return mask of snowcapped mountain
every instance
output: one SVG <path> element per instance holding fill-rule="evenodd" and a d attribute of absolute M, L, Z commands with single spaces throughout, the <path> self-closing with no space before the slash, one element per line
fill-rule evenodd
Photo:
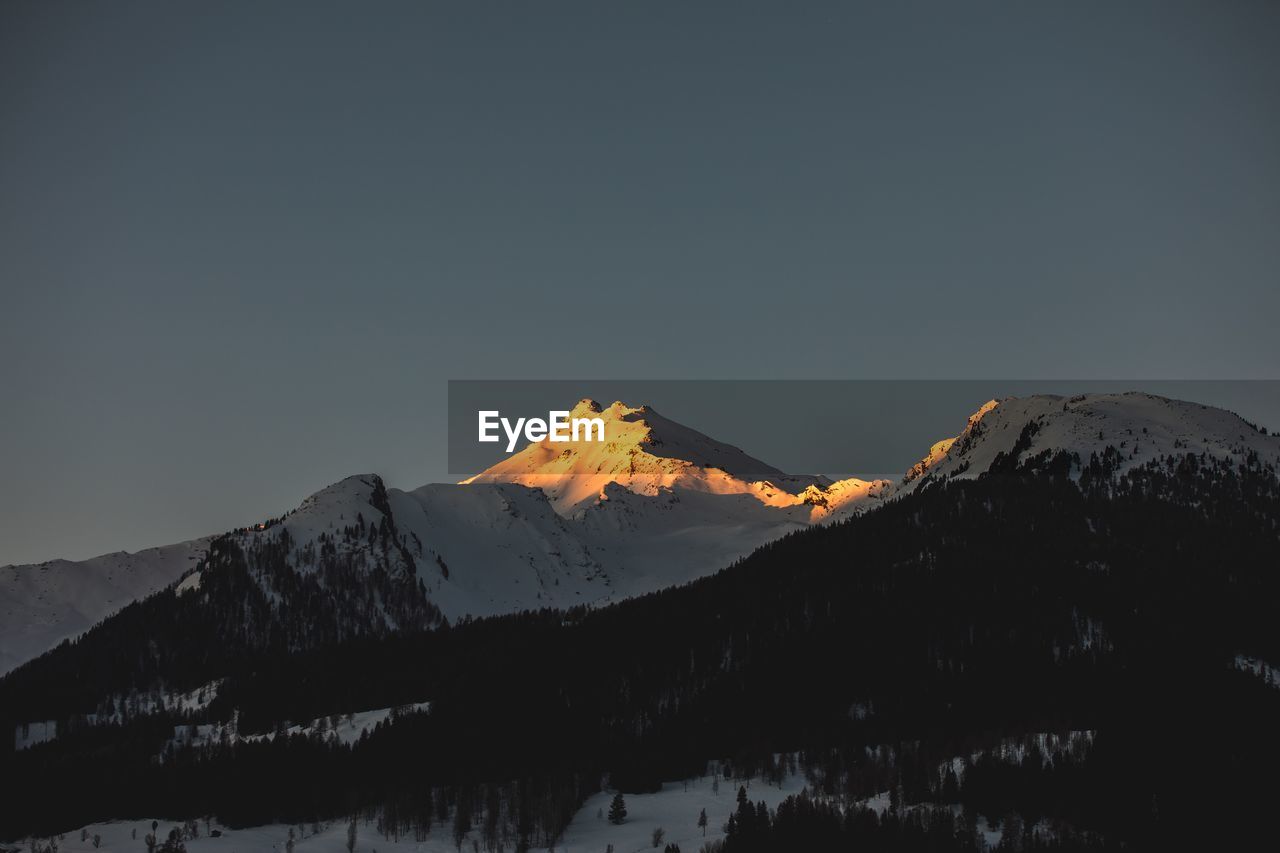
<path fill-rule="evenodd" d="M 371 476 L 350 478 L 314 496 L 281 523 L 295 541 L 304 542 L 337 530 L 358 514 L 362 524 L 388 525 L 400 540 L 403 557 L 413 562 L 428 598 L 448 618 L 494 615 L 529 608 L 599 604 L 678 584 L 720 569 L 764 543 L 809 524 L 846 517 L 876 505 L 891 493 L 890 481 L 830 480 L 819 476 L 790 475 L 646 408 L 616 402 L 606 408 L 584 399 L 572 409 L 572 417 L 600 417 L 606 422 L 607 443 L 535 443 L 461 484 L 432 484 L 410 491 L 387 489 L 385 506 L 371 495 L 381 482 Z"/>
<path fill-rule="evenodd" d="M 130 553 L 114 552 L 82 561 L 52 560 L 37 564 L 0 567 L 0 674 L 65 640 L 73 638 L 130 602 L 164 588 L 194 566 L 207 549 L 212 537 Z"/>
<path fill-rule="evenodd" d="M 1235 414 L 1221 409 L 1137 392 L 1115 394 L 1086 394 L 1069 397 L 1042 395 L 987 402 L 972 414 L 960 435 L 938 442 L 905 476 L 902 486 L 909 488 L 953 478 L 975 478 L 1002 464 L 1018 464 L 1064 452 L 1078 457 L 1078 464 L 1087 464 L 1092 456 L 1111 458 L 1114 475 L 1170 456 L 1201 455 L 1238 463 L 1255 453 L 1261 463 L 1280 469 L 1280 437 L 1265 433 Z"/>
<path fill-rule="evenodd" d="M 461 484 L 431 484 L 409 491 L 387 488 L 375 474 L 349 477 L 310 496 L 282 519 L 229 534 L 226 538 L 253 561 L 263 597 L 279 610 L 303 587 L 317 596 L 339 584 L 359 587 L 337 598 L 334 629 L 341 635 L 363 620 L 376 619 L 378 630 L 539 608 L 603 603 L 678 584 L 722 568 L 767 542 L 813 523 L 844 518 L 878 504 L 893 491 L 890 481 L 841 480 L 788 474 L 645 408 L 615 403 L 606 408 L 584 399 L 574 407 L 574 416 L 599 416 L 607 422 L 609 443 L 556 444 L 535 443 Z M 83 631 L 131 601 L 174 583 L 181 595 L 199 592 L 204 572 L 217 571 L 217 559 L 193 572 L 215 536 L 142 552 L 3 569 L 0 605 L 7 616 L 0 673 Z"/>
<path fill-rule="evenodd" d="M 186 813 L 227 811 L 239 826 L 280 820 L 280 814 L 345 815 L 351 768 L 374 767 L 395 801 L 374 790 L 380 839 L 410 831 L 388 818 L 409 790 L 431 809 L 411 833 L 457 847 L 443 826 L 509 825 L 552 790 L 571 808 L 547 810 L 539 831 L 546 844 L 643 843 L 659 815 L 641 795 L 627 795 L 644 827 L 627 832 L 591 816 L 612 794 L 592 795 L 582 779 L 630 780 L 646 790 L 703 762 L 702 743 L 759 744 L 757 756 L 732 762 L 769 780 L 819 779 L 829 760 L 797 772 L 777 762 L 778 746 L 847 718 L 850 733 L 883 732 L 900 744 L 933 714 L 970 726 L 957 742 L 1000 736 L 997 752 L 1031 748 L 1025 736 L 1040 719 L 1057 719 L 1082 749 L 1054 762 L 1076 773 L 1095 737 L 1125 743 L 1195 695 L 1175 729 L 1225 707 L 1211 728 L 1253 724 L 1226 759 L 1251 759 L 1271 718 L 1272 637 L 1280 440 L 1221 410 L 1140 394 L 1007 398 L 980 406 L 956 437 L 939 441 L 897 484 L 791 477 L 642 409 L 611 405 L 623 437 L 601 451 L 551 454 L 537 445 L 466 482 L 397 491 L 372 474 L 350 477 L 319 491 L 282 518 L 206 540 L 192 569 L 190 548 L 159 549 L 146 564 L 165 589 L 106 618 L 86 638 L 0 677 L 0 721 L 14 733 L 12 760 L 25 783 L 8 825 L 16 838 L 173 803 Z M 767 547 L 714 578 L 583 618 L 553 610 L 469 625 L 462 617 L 617 601 L 715 572 L 762 542 L 875 506 L 876 512 Z M 864 800 L 891 804 L 902 773 L 877 749 L 842 779 Z M 920 755 L 947 761 L 957 778 L 929 783 L 946 816 L 978 756 Z M 529 800 L 510 779 L 544 767 L 572 767 Z M 69 589 L 90 563 L 61 564 L 52 594 Z M 279 786 L 274 780 L 299 765 L 316 774 L 313 786 Z M 1141 755 L 1163 755 L 1169 736 L 1157 726 Z M 403 767 L 406 754 L 430 755 L 432 775 Z M 690 803 L 687 799 L 681 840 L 701 839 Z M 313 812 L 310 789 L 344 792 Z M 470 788 L 476 767 L 487 767 L 489 790 Z M 1139 781 L 1157 775 L 1144 763 L 1128 770 Z M 703 797 L 690 779 L 668 790 Z M 459 808 L 484 803 L 484 822 Z M 1132 802 L 1142 810 L 1154 795 L 1144 789 Z M 1016 685 L 989 675 L 1020 671 Z M 1182 755 L 1155 770 L 1177 773 Z M 1226 767 L 1215 757 L 1199 775 Z M 1091 790 L 1104 772 L 1081 777 Z"/>
<path fill-rule="evenodd" d="M 631 407 L 617 401 L 605 409 L 593 400 L 583 399 L 570 411 L 570 418 L 598 418 L 604 422 L 608 441 L 559 444 L 546 440 L 530 444 L 508 459 L 467 480 L 465 484 L 507 482 L 542 488 L 558 511 L 566 513 L 598 498 L 606 484 L 617 483 L 639 494 L 654 496 L 662 489 L 678 488 L 717 494 L 748 494 L 771 506 L 793 506 L 802 502 L 797 495 L 807 487 L 830 485 L 825 478 L 802 475 L 790 475 L 753 458 L 734 446 L 726 445 L 668 419 L 647 406 Z"/>
<path fill-rule="evenodd" d="M 1014 398 L 986 403 L 970 416 L 960 435 L 936 443 L 899 483 L 788 474 L 646 408 L 581 400 L 572 415 L 604 418 L 608 443 L 532 444 L 461 484 L 431 484 L 409 491 L 387 488 L 376 475 L 351 476 L 312 495 L 279 521 L 228 534 L 130 554 L 112 554 L 77 563 L 65 561 L 0 568 L 0 673 L 82 632 L 134 600 L 173 584 L 180 595 L 201 593 L 204 574 L 226 564 L 226 548 L 210 555 L 211 542 L 234 545 L 251 563 L 266 619 L 299 601 L 332 601 L 326 615 L 334 637 L 367 630 L 382 632 L 536 608 L 600 604 L 676 585 L 712 572 L 793 530 L 858 514 L 929 483 L 966 478 L 1066 451 L 1081 465 L 1104 455 L 1113 474 L 1172 455 L 1201 454 L 1238 461 L 1254 453 L 1265 463 L 1280 468 L 1280 440 L 1219 409 L 1137 393 Z"/>

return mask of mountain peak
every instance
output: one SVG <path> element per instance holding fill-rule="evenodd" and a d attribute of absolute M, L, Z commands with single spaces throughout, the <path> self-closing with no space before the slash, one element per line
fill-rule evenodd
<path fill-rule="evenodd" d="M 1025 460 L 1040 454 L 1063 452 L 1077 455 L 1084 464 L 1094 455 L 1110 454 L 1118 460 L 1117 473 L 1170 455 L 1201 454 L 1240 461 L 1251 452 L 1280 465 L 1280 439 L 1266 434 L 1227 410 L 1131 390 L 1123 393 L 1091 393 L 1072 396 L 1042 395 L 988 401 L 970 416 L 961 434 L 934 444 L 929 453 L 907 472 L 904 482 L 981 476 L 999 459 Z"/>
<path fill-rule="evenodd" d="M 681 488 L 720 494 L 752 494 L 764 503 L 777 506 L 798 504 L 804 487 L 828 484 L 823 478 L 791 475 L 750 456 L 737 448 L 662 416 L 650 406 L 632 406 L 620 400 L 602 408 L 595 400 L 583 398 L 571 410 L 571 417 L 598 417 L 605 422 L 605 442 L 552 442 L 548 439 L 527 445 L 516 453 L 468 480 L 464 484 L 506 482 L 540 488 L 548 495 L 561 513 L 598 500 L 606 485 L 614 482 L 643 495 L 656 495 L 660 489 Z"/>
<path fill-rule="evenodd" d="M 598 402 L 589 398 L 581 398 L 575 405 L 570 412 L 570 417 L 588 417 L 601 414 L 602 408 Z"/>

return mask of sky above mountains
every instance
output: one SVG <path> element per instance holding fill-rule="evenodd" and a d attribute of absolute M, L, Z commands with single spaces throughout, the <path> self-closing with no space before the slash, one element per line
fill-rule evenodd
<path fill-rule="evenodd" d="M 9 2 L 0 16 L 0 565 L 192 538 L 274 513 L 349 472 L 376 471 L 406 488 L 444 477 L 445 380 L 484 377 L 783 378 L 1276 378 L 1280 368 L 1272 321 L 1279 314 L 1280 120 L 1272 101 L 1280 82 L 1280 9 L 1269 3 L 894 4 L 554 4 L 59 4 Z M 763 447 L 745 449 L 786 468 Z"/>

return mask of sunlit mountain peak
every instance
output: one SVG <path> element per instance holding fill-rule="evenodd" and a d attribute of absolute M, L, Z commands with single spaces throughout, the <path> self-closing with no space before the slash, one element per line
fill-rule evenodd
<path fill-rule="evenodd" d="M 741 450 L 667 418 L 649 406 L 632 406 L 617 400 L 606 408 L 585 397 L 574 406 L 569 417 L 597 417 L 604 421 L 606 441 L 551 442 L 549 438 L 532 443 L 464 483 L 511 482 L 542 489 L 562 515 L 601 500 L 607 485 L 616 483 L 638 494 L 652 496 L 664 489 L 678 489 L 725 495 L 748 495 L 768 507 L 807 507 L 814 518 L 827 514 L 850 499 L 867 496 L 872 484 L 848 480 L 848 486 L 836 489 L 828 478 L 808 475 L 792 475 L 752 457 Z"/>

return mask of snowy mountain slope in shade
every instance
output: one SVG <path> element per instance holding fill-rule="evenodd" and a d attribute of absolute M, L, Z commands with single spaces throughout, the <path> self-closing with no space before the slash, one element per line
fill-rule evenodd
<path fill-rule="evenodd" d="M 131 553 L 116 552 L 81 561 L 54 560 L 37 564 L 6 566 L 0 569 L 0 622 L 4 625 L 0 640 L 0 674 L 68 639 L 73 638 L 132 601 L 163 588 L 194 566 L 212 538 L 206 538 Z"/>
<path fill-rule="evenodd" d="M 359 564 L 416 575 L 447 618 L 489 615 L 530 608 L 606 602 L 687 581 L 720 568 L 767 542 L 806 524 L 843 518 L 881 503 L 896 492 L 890 483 L 789 476 L 647 409 L 617 403 L 604 410 L 586 400 L 574 408 L 578 417 L 598 412 L 610 426 L 612 442 L 551 451 L 547 444 L 532 445 L 461 486 L 435 484 L 409 492 L 385 489 L 374 475 L 347 478 L 311 496 L 274 528 L 238 533 L 244 545 L 287 529 L 298 549 L 295 567 L 306 572 L 322 534 Z M 1125 467 L 1166 455 L 1192 452 L 1239 458 L 1250 451 L 1280 465 L 1280 439 L 1262 434 L 1228 411 L 1133 392 L 1073 397 L 1039 396 L 988 402 L 972 415 L 960 435 L 940 442 L 905 477 L 907 487 L 949 477 L 980 475 L 1003 453 L 1023 460 L 1047 450 L 1068 450 L 1084 460 L 1113 446 Z M 6 622 L 0 658 L 4 671 L 75 635 L 130 601 L 175 581 L 198 559 L 209 539 L 131 554 L 112 554 L 79 563 L 59 562 L 0 570 L 0 611 Z M 345 527 L 381 525 L 384 519 L 395 531 L 393 547 L 333 536 Z M 183 580 L 183 590 L 198 588 L 198 575 Z"/>
<path fill-rule="evenodd" d="M 244 537 L 275 536 L 286 529 L 295 547 L 295 566 L 305 572 L 326 533 L 328 545 L 369 566 L 388 559 L 422 580 L 428 597 L 449 619 L 500 614 L 531 608 L 599 604 L 685 582 L 719 569 L 769 541 L 810 523 L 846 517 L 876 505 L 891 492 L 891 483 L 788 475 L 647 410 L 617 403 L 604 410 L 589 400 L 574 408 L 574 417 L 601 415 L 610 426 L 606 444 L 534 445 L 462 484 L 432 484 L 410 491 L 387 489 L 381 502 L 373 494 L 383 486 L 374 475 L 352 476 L 311 497 L 272 530 L 247 532 Z M 334 535 L 350 524 L 379 527 L 386 523 L 393 531 L 401 553 L 386 553 L 363 536 L 343 539 Z M 769 475 L 773 479 L 746 481 L 732 471 Z"/>
<path fill-rule="evenodd" d="M 726 824 L 738 808 L 737 791 L 744 787 L 749 800 L 775 810 L 786 799 L 806 791 L 820 799 L 840 800 L 823 793 L 823 774 L 798 765 L 796 753 L 779 755 L 780 773 L 725 778 L 725 765 L 711 761 L 706 772 L 686 779 L 662 783 L 656 791 L 625 794 L 626 818 L 618 825 L 607 820 L 614 792 L 606 789 L 585 797 L 555 845 L 531 847 L 539 853 L 586 851 L 652 851 L 654 830 L 661 829 L 664 837 L 657 850 L 674 843 L 687 852 L 724 839 Z M 188 853 L 219 853 L 229 846 L 240 853 L 277 853 L 293 838 L 295 853 L 347 853 L 347 820 L 296 825 L 279 824 L 233 829 L 214 822 L 198 822 L 196 836 L 185 841 Z M 949 767 L 962 782 L 969 762 L 985 758 L 1014 767 L 1033 752 L 1046 764 L 1057 754 L 1085 755 L 1094 743 L 1094 731 L 1073 731 L 1063 733 L 1035 732 L 1002 740 L 986 748 L 948 759 L 937 770 Z M 451 853 L 456 850 L 484 849 L 483 819 L 477 819 L 455 840 L 451 821 L 440 821 L 421 838 L 408 831 L 392 837 L 379 832 L 376 820 L 357 822 L 355 853 L 375 853 L 378 849 L 400 853 Z M 62 853 L 117 853 L 135 850 L 150 828 L 151 818 L 95 823 L 65 834 L 59 848 Z M 289 726 L 285 731 L 349 745 L 379 725 L 409 714 L 430 712 L 429 702 L 315 720 L 304 726 Z M 846 805 L 873 810 L 882 816 L 892 805 L 889 791 L 872 796 L 844 801 Z M 990 849 L 1001 843 L 1002 830 L 981 815 L 975 815 L 975 830 Z M 223 736 L 215 726 L 179 727 L 175 739 L 205 740 Z M 242 736 L 230 729 L 226 736 L 242 741 L 272 740 L 276 733 Z M 15 853 L 37 853 L 30 839 L 14 840 Z M 892 754 L 892 746 L 878 745 L 867 749 L 868 756 Z M 1042 837 L 1055 838 L 1053 828 L 1047 823 L 1038 826 Z M 162 838 L 170 827 L 183 821 L 159 820 Z M 906 811 L 939 805 L 928 802 L 903 806 Z M 706 828 L 699 826 L 699 815 L 706 812 Z M 217 829 L 221 836 L 211 837 L 211 829 Z M 950 806 L 959 815 L 962 806 Z"/>
<path fill-rule="evenodd" d="M 1280 466 L 1280 438 L 1264 435 L 1228 411 L 1137 393 L 1071 397 L 1039 396 L 988 402 L 972 415 L 960 435 L 937 443 L 906 475 L 903 484 L 789 475 L 642 407 L 579 402 L 574 416 L 601 415 L 609 426 L 607 444 L 531 445 L 462 485 L 433 484 L 408 492 L 386 488 L 375 475 L 352 476 L 315 493 L 278 523 L 233 534 L 245 549 L 289 531 L 292 566 L 301 573 L 314 572 L 324 549 L 362 570 L 411 581 L 447 619 L 508 613 L 522 609 L 604 603 L 686 582 L 724 567 L 763 544 L 805 525 L 838 520 L 868 509 L 924 483 L 952 477 L 977 477 L 1005 454 L 1024 461 L 1044 451 L 1067 450 L 1086 460 L 1113 447 L 1122 469 L 1170 454 L 1205 453 L 1237 460 L 1250 452 Z M 87 629 L 127 603 L 176 582 L 181 595 L 200 589 L 200 573 L 184 576 L 208 547 L 212 537 L 132 554 L 110 554 L 77 563 L 62 561 L 0 569 L 0 673 Z M 377 618 L 393 630 L 406 615 L 383 605 Z"/>
<path fill-rule="evenodd" d="M 89 725 L 119 724 L 137 716 L 162 712 L 183 713 L 203 710 L 214 700 L 224 680 L 219 679 L 189 691 L 178 692 L 157 688 L 147 692 L 137 691 L 105 697 L 97 712 L 83 715 L 83 722 Z M 14 750 L 21 750 L 58 738 L 57 720 L 33 721 L 16 726 L 14 736 Z"/>
<path fill-rule="evenodd" d="M 187 853 L 279 853 L 286 850 L 291 831 L 295 833 L 295 853 L 347 853 L 348 821 L 327 821 L 321 824 L 305 824 L 298 836 L 298 826 L 281 824 L 231 829 L 215 821 L 205 822 L 197 821 L 199 836 L 183 841 Z M 183 827 L 187 821 L 148 817 L 93 823 L 57 839 L 59 853 L 123 853 L 146 849 L 144 840 L 154 822 L 159 823 L 158 834 L 162 843 L 172 829 Z M 396 842 L 375 833 L 372 826 L 360 824 L 354 853 L 371 853 L 379 849 L 387 853 L 457 853 L 447 827 L 438 827 L 425 844 L 419 843 L 410 834 Z M 48 849 L 39 839 L 21 839 L 6 847 L 21 853 L 34 853 Z"/>
<path fill-rule="evenodd" d="M 257 734 L 244 734 L 239 731 L 237 720 L 233 719 L 224 724 L 205 724 L 177 726 L 167 748 L 206 744 L 227 740 L 238 743 L 270 742 L 280 735 L 287 737 L 301 736 L 351 746 L 383 724 L 388 724 L 408 715 L 429 712 L 430 702 L 420 702 L 403 706 L 362 711 L 313 719 L 307 723 L 282 726 L 278 730 Z"/>
<path fill-rule="evenodd" d="M 53 560 L 42 564 L 0 567 L 0 675 L 67 640 L 74 638 L 127 605 L 176 583 L 179 594 L 199 589 L 200 572 L 186 574 L 196 567 L 216 535 L 133 553 L 116 552 L 80 561 Z M 288 517 L 295 536 L 306 542 L 314 542 L 321 531 L 354 521 L 363 508 L 366 517 L 378 515 L 369 503 L 376 477 L 349 477 L 310 496 Z M 276 536 L 280 527 L 261 525 L 232 534 L 244 545 L 257 537 Z"/>
<path fill-rule="evenodd" d="M 875 505 L 888 494 L 889 483 L 790 476 L 661 417 L 659 434 L 645 421 L 625 419 L 645 411 L 616 404 L 610 409 L 631 431 L 631 439 L 611 446 L 613 454 L 573 455 L 531 477 L 502 464 L 464 485 L 431 484 L 409 492 L 387 488 L 375 474 L 348 477 L 310 496 L 280 520 L 229 534 L 246 553 L 287 533 L 290 545 L 289 565 L 301 574 L 314 574 L 326 560 L 350 565 L 357 573 L 380 572 L 421 583 L 427 598 L 449 620 L 507 613 L 526 609 L 603 603 L 681 583 L 718 570 L 769 541 L 807 524 L 845 517 Z M 174 583 L 180 596 L 201 590 L 202 571 L 190 572 L 214 537 L 132 555 L 109 555 L 47 573 L 39 567 L 10 568 L 2 604 L 13 617 L 1 634 L 4 672 L 86 629 L 131 601 Z M 714 462 L 742 471 L 767 472 L 777 481 L 742 481 Z M 404 614 L 382 605 L 376 618 L 394 629 Z M 709 468 L 671 455 L 652 455 L 640 445 L 665 453 L 686 452 Z M 280 589 L 261 577 L 264 593 L 279 605 Z M 556 511 L 557 495 L 568 514 Z M 527 449 L 526 462 L 539 448 Z M 115 588 L 120 577 L 132 581 Z"/>
<path fill-rule="evenodd" d="M 974 478 L 990 470 L 1000 457 L 1024 462 L 1040 454 L 1062 451 L 1077 454 L 1084 465 L 1094 453 L 1101 457 L 1111 448 L 1118 458 L 1115 474 L 1171 455 L 1202 454 L 1240 462 L 1253 452 L 1264 462 L 1280 468 L 1280 437 L 1261 432 L 1234 413 L 1204 405 L 1135 392 L 1117 394 L 1087 394 L 1070 397 L 1043 395 L 988 402 L 972 415 L 960 435 L 935 444 L 929 454 L 907 472 L 903 484 L 913 488 L 919 484 L 960 477 Z"/>
<path fill-rule="evenodd" d="M 314 557 L 324 535 L 337 553 L 350 556 L 363 568 L 371 568 L 381 560 L 397 572 L 412 574 L 415 568 L 412 556 L 405 548 L 387 547 L 366 540 L 364 531 L 371 525 L 380 529 L 384 518 L 390 526 L 395 521 L 388 504 L 387 491 L 381 479 L 373 474 L 349 476 L 307 497 L 297 508 L 269 527 L 240 531 L 237 535 L 243 547 L 251 547 L 254 539 L 278 537 L 282 531 L 287 531 L 297 550 L 291 565 L 304 572 L 315 567 Z M 342 529 L 353 526 L 360 527 L 360 535 L 350 542 L 337 535 Z"/>
<path fill-rule="evenodd" d="M 729 817 L 737 808 L 736 798 L 739 787 L 745 787 L 752 803 L 763 802 L 772 810 L 789 796 L 798 795 L 810 785 L 802 773 L 786 774 L 777 784 L 758 778 L 714 780 L 713 776 L 696 777 L 690 780 L 664 783 L 658 791 L 625 795 L 626 820 L 617 826 L 606 819 L 614 792 L 603 791 L 588 797 L 567 828 L 556 850 L 571 851 L 642 851 L 654 849 L 652 838 L 654 829 L 663 829 L 663 842 L 656 848 L 661 851 L 666 844 L 676 843 L 681 850 L 696 853 L 705 843 L 723 840 Z M 699 816 L 704 809 L 707 816 L 706 832 L 698 826 Z"/>
<path fill-rule="evenodd" d="M 627 821 L 617 826 L 597 815 L 608 811 L 612 793 L 604 792 L 588 797 L 557 844 L 531 848 L 538 853 L 588 851 L 602 853 L 610 843 L 617 852 L 652 850 L 652 830 L 663 827 L 666 843 L 677 842 L 682 850 L 694 853 L 707 841 L 723 838 L 728 817 L 737 808 L 736 793 L 740 784 L 747 787 L 753 802 L 764 801 L 772 808 L 806 788 L 807 782 L 803 775 L 789 774 L 777 785 L 758 778 L 718 780 L 718 790 L 714 790 L 711 776 L 664 784 L 658 792 L 626 795 Z M 232 829 L 215 822 L 198 822 L 199 835 L 185 842 L 188 853 L 275 853 L 285 850 L 292 829 L 294 836 L 294 853 L 347 853 L 347 820 L 293 826 L 281 824 Z M 354 853 L 372 853 L 379 850 L 395 853 L 455 853 L 456 849 L 473 850 L 473 841 L 485 850 L 480 820 L 456 844 L 450 822 L 437 823 L 421 841 L 410 832 L 393 839 L 380 833 L 374 821 L 359 821 Z M 151 830 L 152 817 L 91 824 L 66 834 L 57 848 L 63 853 L 130 853 L 144 847 L 144 838 Z M 186 822 L 160 819 L 159 834 L 163 839 L 174 825 L 183 826 Z M 18 853 L 35 853 L 28 838 L 12 843 Z M 708 820 L 705 836 L 696 824 L 700 810 L 705 808 Z M 210 837 L 215 828 L 221 836 Z"/>
<path fill-rule="evenodd" d="M 388 490 L 395 529 L 406 539 L 430 599 L 449 618 L 492 615 L 530 608 L 600 604 L 682 583 L 721 569 L 763 544 L 811 523 L 816 507 L 805 504 L 774 508 L 744 493 L 717 494 L 696 489 L 662 487 L 655 495 L 639 494 L 618 483 L 606 483 L 598 496 L 567 517 L 557 514 L 549 497 L 539 489 L 512 483 L 480 483 L 469 485 L 432 484 L 409 492 Z M 841 504 L 843 513 L 878 503 L 878 496 L 866 490 Z"/>
<path fill-rule="evenodd" d="M 322 561 L 350 563 L 359 573 L 385 567 L 393 573 L 421 582 L 428 600 L 450 620 L 507 613 L 525 609 L 580 604 L 607 597 L 609 578 L 590 545 L 568 521 L 555 512 L 543 491 L 516 484 L 493 483 L 474 486 L 430 484 L 409 492 L 386 488 L 379 477 L 371 474 L 348 477 L 320 491 L 269 529 L 238 533 L 240 547 L 251 552 L 256 540 L 277 540 L 287 534 L 292 548 L 287 562 L 302 575 L 317 572 Z"/>
<path fill-rule="evenodd" d="M 615 600 L 687 582 L 720 569 L 764 544 L 808 524 L 808 508 L 799 506 L 782 508 L 767 506 L 748 494 L 715 494 L 697 490 L 665 489 L 653 496 L 636 494 L 620 484 L 608 484 L 598 500 L 575 515 L 570 522 L 608 570 L 609 585 L 607 599 Z"/>
<path fill-rule="evenodd" d="M 867 484 L 837 494 L 837 514 L 804 502 L 785 507 L 771 506 L 746 493 L 719 494 L 694 488 L 662 487 L 654 494 L 639 494 L 618 482 L 606 483 L 595 498 L 576 507 L 571 517 L 561 516 L 542 490 L 517 484 L 432 485 L 407 493 L 390 491 L 397 529 L 423 545 L 418 574 L 425 579 L 429 598 L 451 619 L 464 615 L 481 616 L 547 606 L 559 607 L 605 603 L 683 583 L 715 572 L 766 543 L 815 522 L 843 517 L 879 504 L 889 489 Z"/>
<path fill-rule="evenodd" d="M 519 485 L 494 483 L 471 487 L 446 484 L 431 484 L 409 492 L 390 490 L 390 503 L 398 529 L 410 539 L 429 598 L 450 618 L 491 615 L 531 608 L 580 604 L 599 600 L 608 594 L 608 573 L 591 546 L 564 518 L 557 514 L 542 491 Z"/>
<path fill-rule="evenodd" d="M 645 408 L 617 402 L 603 409 L 592 400 L 582 400 L 570 411 L 573 418 L 599 417 L 606 423 L 606 442 L 535 443 L 458 486 L 434 485 L 392 497 L 397 528 L 423 544 L 429 595 L 447 616 L 486 615 L 525 608 L 607 602 L 686 582 L 724 567 L 763 544 L 808 524 L 844 518 L 877 505 L 893 491 L 890 481 L 831 480 L 807 475 L 790 475 Z"/>

